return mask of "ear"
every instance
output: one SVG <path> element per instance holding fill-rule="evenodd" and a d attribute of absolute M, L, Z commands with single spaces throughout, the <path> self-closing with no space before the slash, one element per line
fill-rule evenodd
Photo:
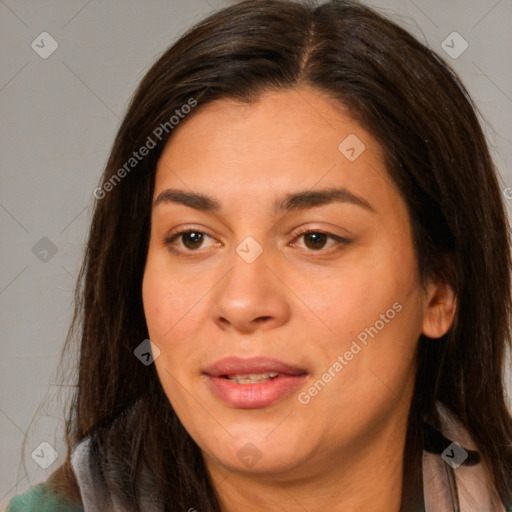
<path fill-rule="evenodd" d="M 440 338 L 448 332 L 454 320 L 457 307 L 457 299 L 451 285 L 441 280 L 436 282 L 431 282 L 428 287 L 422 326 L 422 332 L 426 337 L 433 338 Z"/>

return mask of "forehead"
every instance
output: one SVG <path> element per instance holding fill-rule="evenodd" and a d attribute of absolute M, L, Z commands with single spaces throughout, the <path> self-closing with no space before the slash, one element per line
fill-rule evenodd
<path fill-rule="evenodd" d="M 199 108 L 175 128 L 158 162 L 154 195 L 154 200 L 165 188 L 175 188 L 215 192 L 215 195 L 230 195 L 237 190 L 242 194 L 249 194 L 253 197 L 275 197 L 290 191 L 291 187 L 300 190 L 342 186 L 355 194 L 368 196 L 369 191 L 391 186 L 384 164 L 383 152 L 376 140 L 351 117 L 343 105 L 307 87 L 265 93 L 254 103 L 248 104 L 229 99 L 219 99 Z"/>

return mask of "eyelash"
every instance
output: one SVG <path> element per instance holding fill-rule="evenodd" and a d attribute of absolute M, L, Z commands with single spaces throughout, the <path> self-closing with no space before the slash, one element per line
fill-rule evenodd
<path fill-rule="evenodd" d="M 334 240 L 337 244 L 330 249 L 326 249 L 322 248 L 317 250 L 310 249 L 306 249 L 306 252 L 315 254 L 316 253 L 325 253 L 330 254 L 342 248 L 339 246 L 348 245 L 353 241 L 342 237 L 341 237 L 325 231 L 310 229 L 298 233 L 294 235 L 294 240 L 309 234 L 317 234 L 326 235 L 328 239 Z M 173 233 L 164 238 L 164 244 L 172 253 L 181 255 L 187 253 L 191 254 L 194 253 L 200 253 L 201 248 L 193 250 L 187 249 L 175 249 L 174 241 L 184 234 L 197 233 L 212 238 L 206 233 L 198 229 L 188 228 L 188 229 Z"/>

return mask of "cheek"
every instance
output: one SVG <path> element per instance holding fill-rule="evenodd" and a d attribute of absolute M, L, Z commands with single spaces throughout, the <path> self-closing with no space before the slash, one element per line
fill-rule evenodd
<path fill-rule="evenodd" d="M 153 341 L 158 343 L 162 339 L 164 332 L 164 328 L 168 321 L 167 317 L 170 309 L 168 304 L 169 298 L 166 292 L 167 288 L 165 278 L 155 270 L 149 259 L 144 274 L 142 289 L 144 311 L 150 337 Z"/>
<path fill-rule="evenodd" d="M 329 326 L 332 335 L 316 338 L 318 359 L 330 364 L 325 368 L 319 368 L 322 372 L 337 361 L 338 356 L 345 356 L 347 363 L 339 373 L 332 388 L 333 398 L 340 403 L 372 403 L 393 396 L 392 389 L 399 395 L 409 381 L 414 370 L 415 351 L 421 330 L 422 311 L 421 292 L 417 283 L 415 261 L 413 255 L 404 250 L 399 259 L 397 254 L 391 251 L 386 255 L 381 253 L 373 260 L 369 258 L 363 264 L 351 262 L 337 280 L 324 282 L 315 306 L 323 323 Z M 318 355 L 323 351 L 323 358 Z"/>
<path fill-rule="evenodd" d="M 337 404 L 354 407 L 354 412 L 362 422 L 370 410 L 378 414 L 387 414 L 396 402 L 408 403 L 408 399 L 414 379 L 417 342 L 421 328 L 421 314 L 417 311 L 420 304 L 418 293 L 413 292 L 406 301 L 396 300 L 397 294 L 382 295 L 382 301 L 364 302 L 364 315 L 347 316 L 347 324 L 351 325 L 350 332 L 342 339 L 343 351 L 332 352 L 330 359 L 334 361 L 340 352 L 347 363 L 342 372 L 343 378 L 338 380 L 331 398 Z M 344 326 L 340 323 L 340 331 Z"/>
<path fill-rule="evenodd" d="M 156 370 L 160 381 L 172 405 L 178 413 L 182 408 L 187 396 L 182 396 L 183 390 L 177 382 L 183 379 L 182 370 L 186 367 L 183 363 L 189 359 L 193 348 L 191 343 L 184 343 L 191 336 L 185 332 L 194 324 L 193 305 L 198 300 L 183 293 L 179 284 L 166 267 L 160 264 L 158 260 L 163 258 L 152 257 L 150 252 L 147 261 L 142 286 L 143 305 L 150 339 L 160 348 L 160 355 L 155 361 Z"/>
<path fill-rule="evenodd" d="M 204 339 L 200 332 L 204 325 L 205 306 L 206 302 L 204 298 L 211 286 L 198 278 L 191 281 L 186 277 L 171 270 L 165 254 L 148 255 L 142 286 L 143 303 L 149 337 L 160 348 L 160 355 L 154 362 L 161 383 L 171 403 L 177 412 L 185 415 L 187 401 L 190 397 L 184 392 L 183 383 L 189 382 L 191 375 L 195 377 L 198 370 L 198 360 L 203 352 L 207 352 L 207 347 L 201 347 L 199 340 Z"/>
<path fill-rule="evenodd" d="M 152 340 L 158 343 L 165 344 L 168 339 L 172 337 L 176 338 L 176 333 L 193 326 L 200 308 L 199 300 L 204 293 L 198 281 L 195 285 L 187 284 L 171 271 L 166 256 L 161 254 L 153 255 L 150 249 L 145 269 L 142 286 L 142 291 L 144 310 L 149 333 Z"/>
<path fill-rule="evenodd" d="M 419 334 L 417 309 L 410 299 L 405 305 L 393 300 L 396 295 L 392 293 L 370 303 L 361 300 L 361 309 L 358 313 L 346 307 L 333 327 L 339 335 L 335 344 L 323 345 L 317 359 L 329 362 L 318 367 L 318 373 L 309 385 L 316 388 L 318 380 L 323 381 L 317 385 L 320 393 L 310 387 L 304 390 L 312 397 L 317 393 L 309 405 L 316 415 L 324 418 L 341 437 L 346 436 L 347 441 L 353 438 L 377 435 L 379 428 L 388 423 L 394 412 L 408 402 L 413 390 L 415 371 L 415 351 Z M 335 375 L 332 379 L 328 369 Z"/>
<path fill-rule="evenodd" d="M 355 337 L 361 332 L 379 322 L 377 327 L 381 327 L 381 316 L 389 312 L 385 319 L 392 317 L 391 322 L 386 327 L 399 318 L 392 306 L 396 303 L 403 307 L 407 296 L 413 286 L 414 278 L 412 267 L 405 262 L 394 263 L 391 259 L 384 265 L 382 256 L 374 261 L 371 257 L 362 261 L 346 261 L 343 268 L 334 275 L 313 279 L 310 274 L 296 278 L 294 290 L 308 308 L 315 313 L 315 321 L 327 336 L 322 337 L 324 343 L 335 344 L 343 344 Z"/>

